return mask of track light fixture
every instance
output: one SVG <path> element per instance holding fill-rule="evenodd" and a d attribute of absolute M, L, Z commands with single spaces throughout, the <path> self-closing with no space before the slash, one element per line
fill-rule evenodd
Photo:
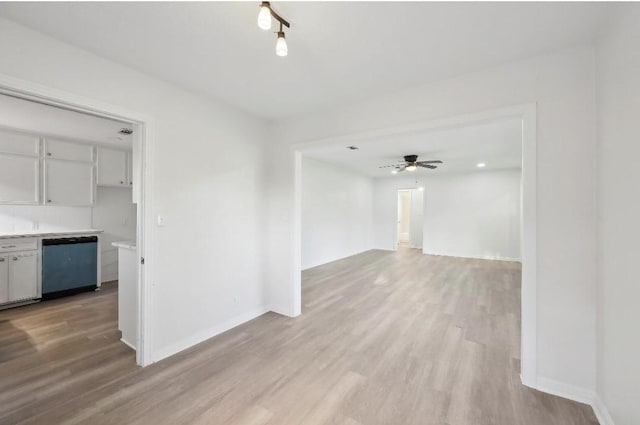
<path fill-rule="evenodd" d="M 277 32 L 276 53 L 277 55 L 283 57 L 288 55 L 288 49 L 283 28 L 283 26 L 290 27 L 289 23 L 275 12 L 271 7 L 269 1 L 263 1 L 260 5 L 260 9 L 257 22 L 259 28 L 266 30 L 271 30 L 271 18 L 275 19 L 280 23 L 280 28 Z"/>

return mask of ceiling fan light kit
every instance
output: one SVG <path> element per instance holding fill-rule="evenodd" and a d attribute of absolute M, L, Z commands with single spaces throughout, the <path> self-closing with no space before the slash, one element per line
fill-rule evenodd
<path fill-rule="evenodd" d="M 290 28 L 290 23 L 276 13 L 271 7 L 270 2 L 264 0 L 260 5 L 260 10 L 258 16 L 257 23 L 259 28 L 266 31 L 271 29 L 272 18 L 278 21 L 280 25 L 279 31 L 277 31 L 276 54 L 277 56 L 284 57 L 288 55 L 288 47 L 285 38 L 285 34 L 283 28 L 283 26 Z"/>
<path fill-rule="evenodd" d="M 415 171 L 418 168 L 436 169 L 437 165 L 434 164 L 440 164 L 444 163 L 440 160 L 418 161 L 418 155 L 405 155 L 404 158 L 404 163 L 388 165 L 381 166 L 378 168 L 393 168 L 391 171 L 392 174 L 396 174 L 405 170 L 411 172 Z"/>

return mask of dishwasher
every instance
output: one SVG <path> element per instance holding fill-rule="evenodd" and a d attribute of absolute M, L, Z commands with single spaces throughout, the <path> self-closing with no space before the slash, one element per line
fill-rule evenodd
<path fill-rule="evenodd" d="M 50 299 L 86 291 L 91 291 L 97 289 L 97 270 L 98 238 L 94 236 L 85 236 L 81 237 L 75 237 L 48 239 L 42 240 L 42 299 Z"/>

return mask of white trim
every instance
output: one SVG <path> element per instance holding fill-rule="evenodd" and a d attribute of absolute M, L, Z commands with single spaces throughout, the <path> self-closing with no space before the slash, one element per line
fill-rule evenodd
<path fill-rule="evenodd" d="M 281 315 L 289 317 L 295 317 L 297 316 L 292 316 L 289 309 L 280 306 L 274 305 L 272 305 L 267 309 L 271 312 Z"/>
<path fill-rule="evenodd" d="M 137 206 L 141 211 L 142 222 L 138 227 L 139 237 L 137 245 L 139 258 L 144 255 L 147 265 L 153 255 L 152 250 L 146 247 L 153 247 L 152 208 L 151 190 L 145 190 L 152 187 L 152 173 L 151 169 L 154 125 L 152 117 L 126 108 L 105 103 L 89 98 L 4 74 L 0 74 L 0 93 L 31 100 L 75 111 L 94 115 L 136 125 L 141 131 L 141 142 L 142 146 L 141 161 L 141 180 L 140 189 L 142 202 Z M 139 328 L 136 355 L 136 362 L 143 366 L 150 364 L 152 347 L 150 325 L 151 297 L 150 290 L 152 279 L 151 268 L 140 267 L 138 287 L 138 324 Z"/>
<path fill-rule="evenodd" d="M 307 270 L 327 264 L 332 262 L 341 260 L 350 257 L 364 253 L 374 249 L 375 248 L 368 248 L 363 250 L 359 250 L 343 256 L 327 261 L 325 261 L 309 266 L 301 270 L 303 271 Z"/>
<path fill-rule="evenodd" d="M 597 394 L 593 400 L 592 407 L 595 415 L 601 425 L 615 425 L 614 421 L 603 401 Z"/>
<path fill-rule="evenodd" d="M 122 338 L 120 338 L 120 341 L 135 351 L 136 351 L 136 350 L 135 346 L 124 339 Z"/>
<path fill-rule="evenodd" d="M 543 392 L 585 404 L 592 405 L 595 399 L 595 392 L 592 390 L 558 381 L 544 377 L 538 376 L 537 379 L 538 386 L 536 389 Z"/>
<path fill-rule="evenodd" d="M 361 145 L 372 138 L 391 137 L 399 134 L 431 131 L 446 128 L 457 128 L 479 123 L 508 118 L 522 118 L 523 146 L 521 207 L 522 221 L 521 255 L 523 266 L 522 270 L 521 363 L 521 378 L 524 385 L 536 388 L 537 368 L 537 249 L 536 216 L 537 190 L 536 169 L 537 165 L 536 130 L 536 102 L 466 114 L 394 127 L 309 141 L 302 141 L 290 147 L 293 154 L 292 167 L 294 174 L 294 190 L 291 226 L 293 254 L 291 275 L 290 304 L 298 315 L 301 301 L 300 259 L 301 255 L 301 196 L 299 187 L 301 176 L 300 159 L 303 151 L 310 148 L 329 145 L 344 146 L 351 144 L 355 138 Z"/>
<path fill-rule="evenodd" d="M 521 259 L 517 258 L 497 256 L 481 256 L 458 254 L 446 254 L 433 252 L 429 252 L 423 251 L 422 253 L 425 255 L 439 256 L 460 258 L 471 259 L 486 260 L 501 261 L 516 262 L 520 263 Z"/>
<path fill-rule="evenodd" d="M 272 310 L 269 306 L 260 306 L 208 329 L 201 331 L 167 347 L 157 350 L 153 356 L 153 361 L 156 362 L 171 356 L 195 345 L 205 341 L 260 316 Z"/>

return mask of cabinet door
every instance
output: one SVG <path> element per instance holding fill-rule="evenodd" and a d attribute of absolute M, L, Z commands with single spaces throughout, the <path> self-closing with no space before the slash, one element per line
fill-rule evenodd
<path fill-rule="evenodd" d="M 93 146 L 78 143 L 62 141 L 58 140 L 48 139 L 45 142 L 45 157 L 55 159 L 63 159 L 75 161 L 93 162 Z"/>
<path fill-rule="evenodd" d="M 93 194 L 94 168 L 92 164 L 66 161 L 45 160 L 45 196 L 47 205 L 66 205 L 75 206 L 92 205 L 94 197 Z"/>
<path fill-rule="evenodd" d="M 4 153 L 25 155 L 38 156 L 39 152 L 39 138 L 36 136 L 17 133 L 2 130 L 0 133 L 0 152 Z"/>
<path fill-rule="evenodd" d="M 9 301 L 9 293 L 8 289 L 9 283 L 9 257 L 6 255 L 0 255 L 0 305 Z"/>
<path fill-rule="evenodd" d="M 37 204 L 39 201 L 39 173 L 40 175 L 39 159 L 25 156 L 9 155 L 0 154 L 0 203 L 31 204 Z"/>
<path fill-rule="evenodd" d="M 133 181 L 134 177 L 133 172 L 133 159 L 132 152 L 127 152 L 127 182 L 130 187 L 134 186 L 133 185 Z"/>
<path fill-rule="evenodd" d="M 37 278 L 38 260 L 38 256 L 37 251 L 28 251 L 9 254 L 10 265 L 9 270 L 9 301 L 15 301 L 38 298 L 38 282 Z"/>
<path fill-rule="evenodd" d="M 102 148 L 98 148 L 98 164 L 97 173 L 98 185 L 113 186 L 128 186 L 127 175 L 127 152 L 125 151 Z"/>

